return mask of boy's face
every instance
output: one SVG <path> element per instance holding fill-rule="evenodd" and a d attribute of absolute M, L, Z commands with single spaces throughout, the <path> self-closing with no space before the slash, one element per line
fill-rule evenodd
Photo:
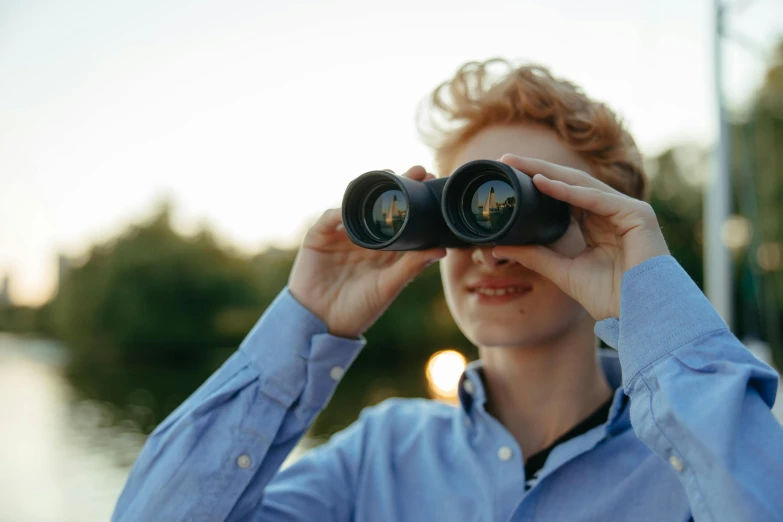
<path fill-rule="evenodd" d="M 472 343 L 482 347 L 535 345 L 556 339 L 584 321 L 592 321 L 583 308 L 547 279 L 515 262 L 497 260 L 491 255 L 492 247 L 478 247 L 474 249 L 449 249 L 446 257 L 441 260 L 440 267 L 445 295 L 451 313 L 460 329 Z M 590 172 L 589 165 L 557 137 L 553 130 L 538 125 L 519 124 L 511 126 L 492 126 L 479 133 L 462 147 L 454 162 L 454 169 L 469 161 L 479 159 L 498 159 L 505 153 L 536 158 Z M 574 257 L 587 246 L 574 217 L 565 235 L 549 247 L 564 255 Z"/>

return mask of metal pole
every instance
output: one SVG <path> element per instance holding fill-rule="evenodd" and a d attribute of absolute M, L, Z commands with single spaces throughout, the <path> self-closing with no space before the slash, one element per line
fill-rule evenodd
<path fill-rule="evenodd" d="M 733 327 L 732 294 L 732 262 L 730 253 L 721 236 L 721 229 L 729 216 L 731 199 L 730 172 L 730 154 L 731 150 L 730 129 L 723 96 L 722 82 L 723 74 L 721 45 L 724 32 L 724 7 L 719 0 L 714 0 L 715 14 L 714 59 L 715 90 L 718 113 L 719 129 L 718 139 L 715 147 L 714 166 L 712 175 L 705 192 L 704 218 L 705 234 L 704 266 L 706 295 L 729 326 Z"/>

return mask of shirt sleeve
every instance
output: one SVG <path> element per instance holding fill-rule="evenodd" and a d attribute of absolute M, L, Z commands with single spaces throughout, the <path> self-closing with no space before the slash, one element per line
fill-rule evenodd
<path fill-rule="evenodd" d="M 350 340 L 328 335 L 326 325 L 295 300 L 286 288 L 269 307 L 233 355 L 204 384 L 153 431 L 134 465 L 111 519 L 117 522 L 158 520 L 221 521 L 245 520 L 259 505 L 265 487 L 298 441 L 330 399 L 340 378 L 365 344 L 364 339 Z M 303 519 L 317 519 L 317 513 L 301 513 Z M 342 480 L 338 473 L 331 479 Z"/>
<path fill-rule="evenodd" d="M 623 277 L 619 319 L 607 319 L 596 324 L 596 333 L 608 344 L 618 349 L 625 391 L 630 397 L 632 426 L 638 438 L 669 464 L 679 476 L 688 498 L 694 518 L 701 521 L 780 520 L 783 512 L 783 429 L 770 411 L 776 396 L 778 375 L 772 368 L 757 359 L 739 342 L 692 280 L 670 255 L 651 259 L 628 271 Z"/>

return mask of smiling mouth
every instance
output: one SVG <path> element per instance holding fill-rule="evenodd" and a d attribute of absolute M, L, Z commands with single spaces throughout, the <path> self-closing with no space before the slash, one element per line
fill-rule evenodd
<path fill-rule="evenodd" d="M 474 293 L 481 296 L 494 297 L 509 296 L 521 294 L 529 292 L 533 288 L 529 285 L 510 285 L 503 287 L 495 287 L 491 288 L 487 287 L 477 287 L 469 289 L 470 293 Z"/>

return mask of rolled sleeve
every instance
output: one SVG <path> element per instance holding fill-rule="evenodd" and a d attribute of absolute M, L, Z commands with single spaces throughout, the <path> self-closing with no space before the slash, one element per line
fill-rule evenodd
<path fill-rule="evenodd" d="M 693 515 L 698 520 L 776 520 L 783 507 L 778 487 L 783 475 L 783 431 L 769 410 L 774 402 L 778 378 L 775 371 L 754 357 L 736 338 L 716 311 L 688 275 L 670 255 L 651 259 L 628 271 L 623 277 L 619 319 L 602 321 L 596 325 L 596 333 L 618 349 L 625 393 L 630 397 L 632 426 L 638 438 L 667 463 L 680 479 L 687 495 Z"/>
<path fill-rule="evenodd" d="M 601 321 L 596 326 L 596 333 L 609 345 L 619 349 L 619 355 L 623 373 L 623 383 L 626 388 L 642 369 L 681 346 L 709 333 L 729 330 L 725 323 L 693 281 L 672 256 L 658 256 L 638 265 L 625 273 L 623 277 L 620 301 L 620 318 Z"/>

